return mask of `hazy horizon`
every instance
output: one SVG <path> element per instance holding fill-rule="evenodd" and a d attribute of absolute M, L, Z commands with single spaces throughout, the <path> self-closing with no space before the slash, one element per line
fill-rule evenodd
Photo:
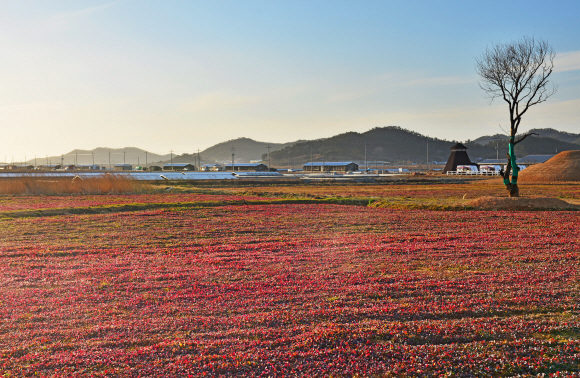
<path fill-rule="evenodd" d="M 580 134 L 580 31 L 577 25 L 580 3 L 564 1 L 546 5 L 537 1 L 468 3 L 457 1 L 370 2 L 328 1 L 277 3 L 262 1 L 174 1 L 166 2 L 121 0 L 117 1 L 0 1 L 1 64 L 0 121 L 4 135 L 0 144 L 0 160 L 5 155 L 19 161 L 34 155 L 58 155 L 74 149 L 138 147 L 158 154 L 191 153 L 240 136 L 273 143 L 328 137 L 348 131 L 364 132 L 376 127 L 394 125 L 439 139 L 463 140 L 501 133 L 508 120 L 507 106 L 498 100 L 490 106 L 478 85 L 473 60 L 493 42 L 506 42 L 526 35 L 547 39 L 557 52 L 552 81 L 560 87 L 557 94 L 546 102 L 532 108 L 523 118 L 521 130 L 544 127 Z"/>

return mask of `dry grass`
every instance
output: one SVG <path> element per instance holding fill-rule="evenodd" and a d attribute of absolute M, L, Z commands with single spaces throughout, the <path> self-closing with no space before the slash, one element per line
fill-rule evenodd
<path fill-rule="evenodd" d="M 543 163 L 532 166 L 521 171 L 520 176 L 520 182 L 527 183 L 544 183 L 567 182 L 580 182 L 580 150 L 573 150 L 571 151 L 565 151 L 560 153 Z"/>
<path fill-rule="evenodd" d="M 117 175 L 105 174 L 100 176 L 82 178 L 78 175 L 73 179 L 69 178 L 51 177 L 51 175 L 39 176 L 26 176 L 15 178 L 10 178 L 0 181 L 0 194 L 9 195 L 51 195 L 74 194 L 107 194 L 130 193 L 141 191 L 141 184 L 137 181 L 122 175 Z"/>

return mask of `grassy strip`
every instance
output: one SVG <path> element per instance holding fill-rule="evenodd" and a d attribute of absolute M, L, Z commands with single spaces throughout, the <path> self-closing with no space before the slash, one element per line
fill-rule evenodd
<path fill-rule="evenodd" d="M 215 201 L 195 202 L 157 203 L 138 203 L 96 206 L 87 207 L 65 208 L 58 208 L 27 210 L 8 211 L 0 212 L 0 219 L 8 219 L 34 217 L 40 217 L 77 214 L 97 214 L 127 212 L 159 209 L 192 208 L 197 208 L 236 205 L 258 205 L 281 204 L 334 204 L 356 206 L 368 206 L 369 200 L 334 198 L 327 199 L 282 199 L 260 200 Z"/>
<path fill-rule="evenodd" d="M 6 219 L 53 216 L 77 214 L 101 214 L 163 209 L 185 209 L 211 207 L 235 205 L 266 205 L 289 204 L 334 204 L 352 206 L 365 206 L 377 208 L 385 208 L 401 210 L 425 210 L 450 211 L 477 210 L 473 207 L 458 203 L 447 204 L 439 202 L 400 201 L 396 200 L 391 201 L 383 199 L 339 198 L 269 198 L 271 199 L 257 200 L 215 201 L 193 202 L 155 203 L 137 203 L 67 208 L 58 208 L 6 211 L 0 213 L 0 219 Z M 539 208 L 535 209 L 523 209 L 527 211 L 536 211 L 563 210 L 559 209 Z M 580 205 L 564 210 L 580 210 Z M 477 209 L 493 211 L 495 209 Z"/>

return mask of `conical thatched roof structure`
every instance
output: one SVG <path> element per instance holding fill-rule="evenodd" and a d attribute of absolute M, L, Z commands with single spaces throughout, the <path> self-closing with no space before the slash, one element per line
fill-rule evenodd
<path fill-rule="evenodd" d="M 443 173 L 450 171 L 456 171 L 458 165 L 475 165 L 471 161 L 466 151 L 467 147 L 460 143 L 458 143 L 451 147 L 452 151 L 443 171 Z"/>

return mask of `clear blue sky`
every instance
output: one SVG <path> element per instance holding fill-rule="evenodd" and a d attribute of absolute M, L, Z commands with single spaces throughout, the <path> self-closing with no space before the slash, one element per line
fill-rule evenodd
<path fill-rule="evenodd" d="M 378 126 L 396 125 L 439 138 L 463 140 L 500 132 L 508 123 L 507 107 L 499 101 L 489 105 L 478 86 L 473 61 L 492 42 L 507 42 L 524 35 L 548 39 L 558 54 L 552 81 L 560 85 L 557 95 L 527 112 L 520 129 L 548 127 L 580 133 L 580 2 L 576 1 L 248 1 L 158 1 L 136 0 L 102 1 L 13 0 L 0 2 L 0 123 L 1 127 L 0 160 L 57 154 L 80 148 L 137 146 L 155 152 L 190 152 L 230 139 L 244 136 L 263 141 L 277 142 L 326 137 L 348 131 L 365 131 Z"/>

